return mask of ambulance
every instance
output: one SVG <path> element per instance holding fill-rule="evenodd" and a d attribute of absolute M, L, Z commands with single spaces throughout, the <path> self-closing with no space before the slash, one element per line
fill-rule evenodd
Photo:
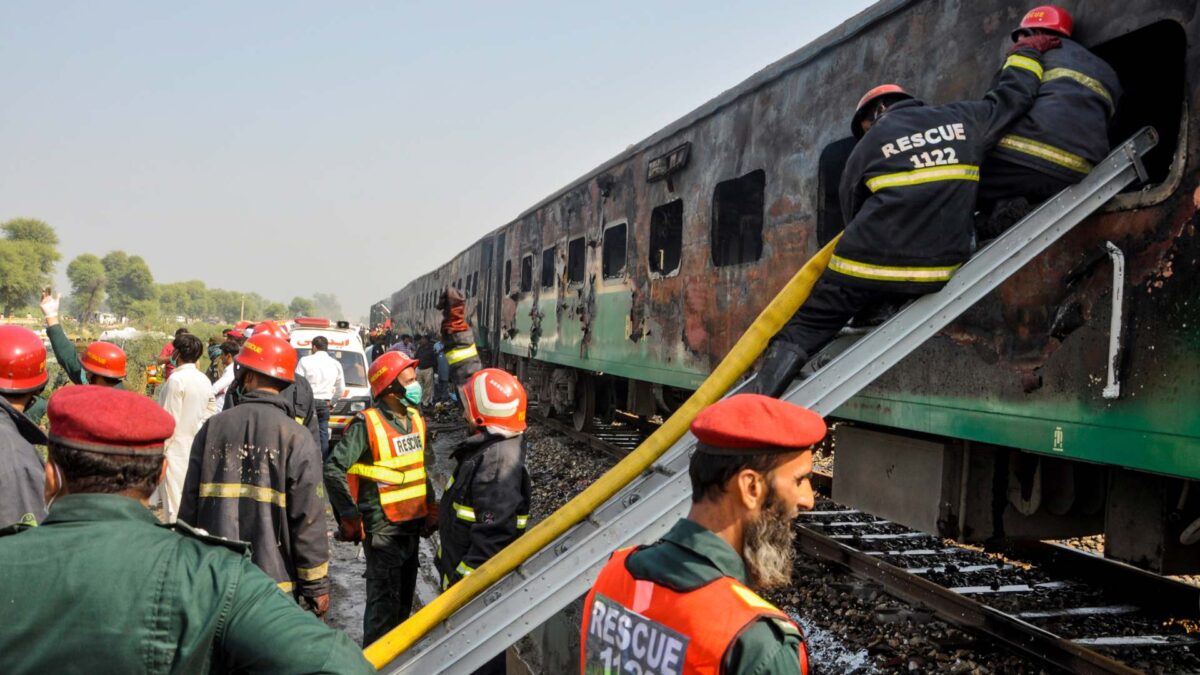
<path fill-rule="evenodd" d="M 288 323 L 291 344 L 302 358 L 311 353 L 312 340 L 318 336 L 324 336 L 328 341 L 328 353 L 342 365 L 346 388 L 340 393 L 331 411 L 329 423 L 331 446 L 339 440 L 355 414 L 371 405 L 370 391 L 367 377 L 368 363 L 365 351 L 358 329 L 346 321 L 332 321 L 328 318 L 308 317 L 299 317 Z"/>

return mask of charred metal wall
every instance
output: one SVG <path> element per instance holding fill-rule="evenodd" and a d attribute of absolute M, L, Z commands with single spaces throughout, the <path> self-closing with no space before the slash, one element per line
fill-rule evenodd
<path fill-rule="evenodd" d="M 819 159 L 824 148 L 848 135 L 848 116 L 861 92 L 883 81 L 899 82 L 929 103 L 979 97 L 1002 60 L 1010 32 L 1029 2 L 885 1 L 761 72 L 535 206 L 488 237 L 506 236 L 492 257 L 496 287 L 479 296 L 496 303 L 487 333 L 502 336 L 499 346 L 506 353 L 608 374 L 683 387 L 696 386 L 780 287 L 817 248 Z M 1169 174 L 1155 190 L 1121 197 L 1109 212 L 1093 217 L 838 413 L 853 419 L 1200 477 L 1200 458 L 1179 460 L 1175 438 L 1192 444 L 1200 435 L 1200 418 L 1188 412 L 1200 401 L 1196 284 L 1195 212 L 1197 75 L 1200 62 L 1196 5 L 1192 0 L 1146 0 L 1136 3 L 1070 3 L 1081 42 L 1096 46 L 1164 20 L 1179 28 L 1184 124 L 1176 138 L 1163 138 Z M 761 257 L 755 262 L 717 267 L 712 257 L 713 194 L 717 184 L 758 170 L 766 172 Z M 1130 294 L 1123 399 L 1113 402 L 1102 398 L 1111 279 L 1106 264 L 1083 265 L 1108 240 L 1121 246 L 1127 257 Z M 653 208 L 677 199 L 683 202 L 683 248 L 679 270 L 664 277 L 649 271 L 649 225 Z M 392 301 L 429 294 L 483 263 L 480 242 L 444 266 L 407 285 Z M 625 275 L 607 280 L 601 272 L 605 228 L 624 222 L 628 232 Z M 669 180 L 647 181 L 649 160 L 690 142 L 690 162 Z M 587 241 L 584 281 L 571 283 L 566 274 L 568 243 L 580 235 Z M 400 312 L 396 319 L 418 331 L 436 328 L 438 315 L 431 307 Z M 542 254 L 555 245 L 553 283 L 542 288 Z M 521 259 L 533 256 L 532 289 L 520 291 Z"/>

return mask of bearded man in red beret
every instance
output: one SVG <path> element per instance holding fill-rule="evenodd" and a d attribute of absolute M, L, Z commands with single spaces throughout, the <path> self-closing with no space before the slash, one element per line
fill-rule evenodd
<path fill-rule="evenodd" d="M 663 673 L 808 673 L 808 658 L 802 631 L 789 616 L 749 589 L 770 590 L 790 583 L 794 558 L 792 520 L 815 503 L 811 484 L 812 448 L 827 432 L 822 417 L 794 404 L 755 394 L 740 394 L 721 401 L 700 412 L 690 427 L 698 442 L 688 468 L 694 493 L 691 511 L 660 540 L 650 545 L 619 550 L 611 557 L 586 600 L 581 635 L 581 672 L 586 673 L 634 670 Z"/>

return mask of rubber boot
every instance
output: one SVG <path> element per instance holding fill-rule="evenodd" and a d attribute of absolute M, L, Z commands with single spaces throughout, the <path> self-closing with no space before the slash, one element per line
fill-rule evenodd
<path fill-rule="evenodd" d="M 801 368 L 808 359 L 808 355 L 796 345 L 778 339 L 770 344 L 765 354 L 762 365 L 756 377 L 747 389 L 747 393 L 756 393 L 777 398 L 784 394 Z"/>

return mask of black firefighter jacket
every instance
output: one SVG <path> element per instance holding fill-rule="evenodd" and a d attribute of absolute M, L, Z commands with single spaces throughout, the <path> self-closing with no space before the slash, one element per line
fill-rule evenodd
<path fill-rule="evenodd" d="M 505 438 L 482 431 L 468 439 L 455 450 L 454 457 L 457 463 L 451 482 L 444 492 L 439 509 L 440 547 L 436 562 L 445 589 L 474 570 L 517 538 L 524 530 L 528 520 L 531 483 L 525 463 L 523 436 Z"/>
<path fill-rule="evenodd" d="M 1110 65 L 1081 45 L 1067 38 L 1062 38 L 1062 47 L 1045 53 L 1043 81 L 1031 110 L 1012 125 L 998 143 L 993 153 L 995 157 L 1073 182 L 1081 180 L 1110 150 L 1108 128 L 1122 92 L 1118 76 Z"/>
<path fill-rule="evenodd" d="M 33 445 L 46 445 L 47 438 L 36 425 L 0 396 L 0 528 L 15 524 L 37 526 L 47 515 L 44 500 L 44 467 Z"/>
<path fill-rule="evenodd" d="M 893 105 L 871 127 L 852 151 L 844 171 L 839 194 L 847 225 L 825 275 L 832 281 L 844 285 L 910 293 L 927 293 L 939 290 L 969 256 L 981 162 L 1007 128 L 1030 109 L 1042 78 L 1041 56 L 1036 50 L 1024 48 L 1009 57 L 995 87 L 981 99 L 928 107 L 918 100 L 904 100 Z"/>
<path fill-rule="evenodd" d="M 329 554 L 320 451 L 305 427 L 295 421 L 291 402 L 277 394 L 256 391 L 245 394 L 237 406 L 208 419 L 194 440 L 178 518 L 211 534 L 252 544 L 252 560 L 278 583 L 281 589 L 307 597 L 320 596 L 329 592 L 328 568 Z"/>
<path fill-rule="evenodd" d="M 311 433 L 319 448 L 321 444 L 319 424 L 315 411 L 314 395 L 311 386 L 305 378 L 297 377 L 293 383 L 280 391 L 280 396 L 288 400 L 291 407 L 291 415 Z M 236 406 L 242 399 L 242 395 L 231 385 L 226 394 L 223 410 L 227 410 Z"/>

